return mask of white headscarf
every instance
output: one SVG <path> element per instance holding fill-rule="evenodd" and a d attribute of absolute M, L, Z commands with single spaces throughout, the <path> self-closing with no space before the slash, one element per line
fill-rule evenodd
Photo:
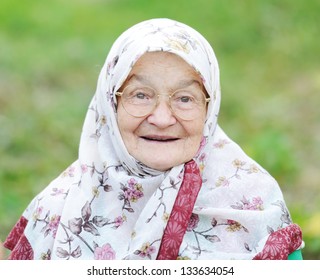
<path fill-rule="evenodd" d="M 129 154 L 120 135 L 117 123 L 115 92 L 121 87 L 135 63 L 144 53 L 158 51 L 171 52 L 181 57 L 197 71 L 211 100 L 209 104 L 201 145 L 194 159 L 200 170 L 203 183 L 194 206 L 190 221 L 179 250 L 179 258 L 202 259 L 251 259 L 262 250 L 270 233 L 291 224 L 291 220 L 283 199 L 282 194 L 275 180 L 260 166 L 246 155 L 239 146 L 227 137 L 217 124 L 220 101 L 219 67 L 214 53 L 207 40 L 195 30 L 181 23 L 167 19 L 153 19 L 138 24 L 125 31 L 113 44 L 99 76 L 96 92 L 90 105 L 83 128 L 79 150 L 79 158 L 33 200 L 23 215 L 28 221 L 24 233 L 32 248 L 34 258 L 71 259 L 155 259 L 184 174 L 184 165 L 177 166 L 166 172 L 154 170 L 140 163 Z"/>

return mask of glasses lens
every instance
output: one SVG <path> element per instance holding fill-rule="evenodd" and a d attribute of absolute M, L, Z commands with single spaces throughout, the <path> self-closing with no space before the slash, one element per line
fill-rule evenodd
<path fill-rule="evenodd" d="M 170 105 L 172 109 L 172 110 L 176 115 L 182 119 L 187 120 L 192 120 L 198 117 L 200 112 L 205 109 L 205 98 L 203 93 L 199 91 L 178 90 L 171 96 L 170 101 Z"/>
<path fill-rule="evenodd" d="M 151 113 L 156 103 L 157 99 L 155 91 L 151 88 L 149 87 L 145 87 L 129 86 L 124 89 L 122 96 L 122 103 L 125 110 L 131 115 L 137 117 L 141 117 Z"/>

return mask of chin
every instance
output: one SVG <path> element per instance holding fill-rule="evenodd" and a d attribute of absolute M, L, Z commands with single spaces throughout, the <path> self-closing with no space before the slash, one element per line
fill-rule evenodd
<path fill-rule="evenodd" d="M 170 170 L 170 169 L 183 163 L 185 162 L 177 161 L 168 162 L 168 158 L 167 158 L 162 161 L 153 162 L 143 163 L 152 168 L 156 170 L 162 171 L 164 172 Z"/>
<path fill-rule="evenodd" d="M 156 164 L 150 164 L 146 165 L 156 170 L 165 172 L 166 171 L 170 170 L 171 168 L 175 166 L 176 165 L 168 165 L 168 163 L 167 163 L 164 165 L 158 163 Z"/>
<path fill-rule="evenodd" d="M 178 166 L 192 159 L 192 154 L 178 153 L 174 153 L 176 152 L 172 149 L 160 150 L 152 149 L 154 150 L 149 150 L 145 153 L 141 153 L 132 154 L 135 158 L 143 164 L 149 167 L 150 168 L 160 171 L 167 171 L 176 166 Z"/>

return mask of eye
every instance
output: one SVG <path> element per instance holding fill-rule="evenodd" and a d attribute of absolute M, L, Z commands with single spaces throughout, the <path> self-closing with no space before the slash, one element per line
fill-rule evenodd
<path fill-rule="evenodd" d="M 150 98 L 150 94 L 149 96 L 146 92 L 140 91 L 136 91 L 133 95 L 134 98 L 141 99 L 141 100 Z"/>
<path fill-rule="evenodd" d="M 127 89 L 125 94 L 127 102 L 138 105 L 147 105 L 153 102 L 154 102 L 155 96 L 155 94 L 153 90 L 146 87 L 141 88 L 131 87 L 127 88 Z"/>
<path fill-rule="evenodd" d="M 189 96 L 181 96 L 180 98 L 179 96 L 179 101 L 183 103 L 193 102 L 192 101 L 194 100 Z"/>
<path fill-rule="evenodd" d="M 175 103 L 187 104 L 188 103 L 193 103 L 195 102 L 195 98 L 192 92 L 184 91 L 178 91 L 180 92 L 176 92 L 173 96 L 173 99 Z"/>

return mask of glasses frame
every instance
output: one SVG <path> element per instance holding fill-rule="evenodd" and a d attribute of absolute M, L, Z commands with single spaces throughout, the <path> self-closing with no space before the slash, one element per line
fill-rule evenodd
<path fill-rule="evenodd" d="M 181 90 L 182 89 L 179 89 L 175 91 L 171 94 L 157 93 L 157 91 L 151 87 L 147 86 L 143 86 L 143 88 L 147 88 L 151 89 L 156 93 L 157 99 L 153 109 L 149 112 L 143 115 L 139 116 L 137 116 L 129 112 L 128 112 L 126 108 L 121 100 L 120 101 L 125 111 L 130 115 L 137 118 L 141 118 L 151 114 L 155 110 L 159 103 L 159 97 L 162 96 L 166 96 L 170 100 L 172 96 L 177 92 Z M 195 119 L 197 117 L 195 116 L 194 118 L 190 119 L 186 119 L 179 116 L 173 109 L 171 105 L 171 103 L 169 100 L 168 106 L 169 104 L 170 111 L 177 117 L 183 120 L 190 121 Z M 121 91 L 117 91 L 115 94 L 116 96 L 121 97 L 127 88 L 132 86 L 133 85 L 128 85 Z M 206 97 L 204 92 L 202 91 L 201 91 L 203 94 L 205 98 L 204 106 L 205 105 L 206 107 L 207 103 L 209 103 L 211 99 L 210 97 Z"/>

